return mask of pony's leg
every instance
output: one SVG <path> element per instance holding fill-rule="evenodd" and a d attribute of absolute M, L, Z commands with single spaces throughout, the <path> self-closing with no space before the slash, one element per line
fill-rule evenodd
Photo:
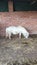
<path fill-rule="evenodd" d="M 21 38 L 21 33 L 19 33 L 19 38 Z"/>
<path fill-rule="evenodd" d="M 11 32 L 9 35 L 9 39 L 11 39 Z"/>
<path fill-rule="evenodd" d="M 6 31 L 6 39 L 8 37 L 8 33 Z"/>

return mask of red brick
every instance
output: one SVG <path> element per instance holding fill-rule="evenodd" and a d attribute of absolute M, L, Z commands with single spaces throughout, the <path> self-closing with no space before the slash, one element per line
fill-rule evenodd
<path fill-rule="evenodd" d="M 0 36 L 5 36 L 5 31 L 6 27 L 14 25 L 16 26 L 17 25 L 21 25 L 25 27 L 30 33 L 31 34 L 37 34 L 37 12 L 7 12 L 3 13 L 5 12 L 0 12 Z"/>

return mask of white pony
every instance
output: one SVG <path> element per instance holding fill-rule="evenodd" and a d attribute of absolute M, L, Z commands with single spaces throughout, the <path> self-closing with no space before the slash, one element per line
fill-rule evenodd
<path fill-rule="evenodd" d="M 18 34 L 19 34 L 19 38 L 21 38 L 21 34 L 26 38 L 30 37 L 29 36 L 29 33 L 24 27 L 20 26 L 11 26 L 7 28 L 6 29 L 6 39 L 8 36 L 10 40 L 11 38 L 11 34 L 15 35 Z"/>

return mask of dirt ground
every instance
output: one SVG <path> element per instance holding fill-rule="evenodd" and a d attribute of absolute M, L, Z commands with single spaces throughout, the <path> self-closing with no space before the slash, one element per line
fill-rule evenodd
<path fill-rule="evenodd" d="M 37 65 L 37 38 L 27 38 L 29 39 L 21 38 L 23 39 L 16 38 L 12 38 L 11 40 L 4 38 L 0 38 L 0 65 Z"/>

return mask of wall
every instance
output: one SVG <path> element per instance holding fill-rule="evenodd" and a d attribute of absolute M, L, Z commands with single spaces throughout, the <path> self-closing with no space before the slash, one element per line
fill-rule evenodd
<path fill-rule="evenodd" d="M 33 11 L 35 12 L 31 12 L 30 11 L 26 12 L 0 12 L 0 36 L 5 36 L 5 33 L 6 27 L 10 26 L 15 25 L 15 26 L 20 25 L 24 26 L 29 32 L 31 34 L 37 34 L 37 12 Z"/>

